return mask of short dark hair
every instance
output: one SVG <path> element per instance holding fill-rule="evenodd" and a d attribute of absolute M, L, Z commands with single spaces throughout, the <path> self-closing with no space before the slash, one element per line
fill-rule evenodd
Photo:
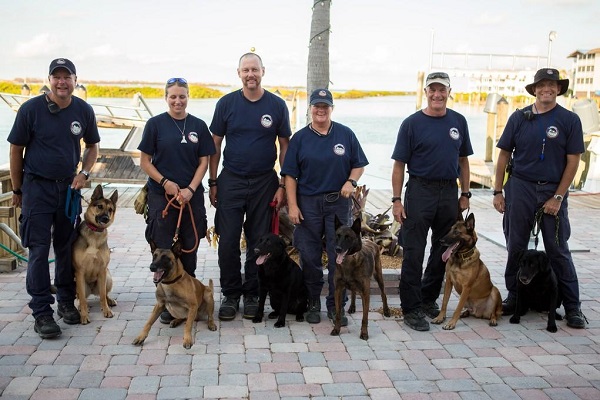
<path fill-rule="evenodd" d="M 238 63 L 238 67 L 241 66 L 241 63 L 243 59 L 251 56 L 258 58 L 259 62 L 261 67 L 264 67 L 263 64 L 261 57 L 257 54 L 252 52 L 250 52 L 243 54 L 240 58 Z"/>

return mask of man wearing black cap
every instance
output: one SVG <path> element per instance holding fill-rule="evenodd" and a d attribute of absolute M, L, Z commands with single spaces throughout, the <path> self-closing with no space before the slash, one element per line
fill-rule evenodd
<path fill-rule="evenodd" d="M 54 266 L 58 305 L 57 312 L 66 324 L 80 324 L 80 315 L 74 305 L 75 289 L 71 257 L 72 245 L 79 214 L 81 210 L 80 198 L 71 194 L 69 188 L 76 190 L 83 188 L 98 154 L 99 136 L 94 111 L 86 102 L 72 95 L 77 81 L 75 65 L 67 58 L 59 58 L 52 61 L 49 68 L 49 78 L 50 91 L 26 102 L 20 108 L 8 138 L 10 145 L 10 172 L 13 189 L 12 205 L 22 208 L 20 220 L 20 232 L 23 245 L 29 249 L 29 257 L 26 281 L 26 289 L 31 298 L 29 305 L 35 319 L 34 330 L 43 338 L 52 338 L 61 335 L 61 329 L 54 320 L 51 305 L 55 301 L 52 294 L 48 261 L 51 241 L 54 249 L 55 262 Z M 82 160 L 82 169 L 77 171 L 81 153 L 81 138 L 86 144 Z"/>
<path fill-rule="evenodd" d="M 577 115 L 557 104 L 556 98 L 568 91 L 569 79 L 560 79 L 557 69 L 545 68 L 536 72 L 533 82 L 525 87 L 526 91 L 536 98 L 534 104 L 512 113 L 497 146 L 500 150 L 496 166 L 493 205 L 497 211 L 504 214 L 503 221 L 508 253 L 505 275 L 505 279 L 508 295 L 503 304 L 503 314 L 509 315 L 514 313 L 516 305 L 517 277 L 518 267 L 517 260 L 519 252 L 527 249 L 534 224 L 539 224 L 545 248 L 558 281 L 568 326 L 580 329 L 585 328 L 585 318 L 580 309 L 578 278 L 567 242 L 571 232 L 568 214 L 568 190 L 575 176 L 581 155 L 585 151 L 581 121 Z M 506 167 L 512 156 L 512 172 L 502 191 Z"/>

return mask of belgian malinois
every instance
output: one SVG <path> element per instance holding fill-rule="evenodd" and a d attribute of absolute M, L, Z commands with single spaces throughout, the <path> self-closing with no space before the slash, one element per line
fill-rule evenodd
<path fill-rule="evenodd" d="M 342 224 L 336 215 L 335 219 L 336 239 L 336 270 L 334 275 L 335 291 L 335 307 L 336 311 L 334 325 L 331 335 L 339 335 L 341 326 L 342 293 L 345 288 L 352 290 L 351 303 L 347 313 L 354 313 L 356 309 L 355 304 L 357 291 L 361 296 L 363 308 L 363 316 L 360 334 L 361 339 L 368 340 L 368 318 L 370 299 L 370 280 L 373 276 L 377 282 L 381 292 L 384 316 L 390 317 L 391 315 L 387 302 L 383 280 L 380 250 L 378 245 L 371 241 L 361 239 L 361 221 L 358 217 L 351 227 Z"/>
<path fill-rule="evenodd" d="M 183 347 L 187 349 L 191 348 L 194 342 L 192 334 L 192 328 L 194 323 L 206 314 L 208 322 L 208 330 L 216 331 L 213 314 L 214 310 L 213 287 L 213 280 L 209 279 L 209 285 L 205 286 L 197 279 L 188 274 L 184 269 L 180 260 L 181 252 L 181 244 L 178 240 L 171 249 L 157 248 L 154 242 L 150 240 L 150 245 L 153 259 L 150 268 L 154 275 L 154 282 L 156 286 L 156 303 L 149 318 L 140 333 L 133 341 L 133 345 L 142 345 L 147 337 L 152 326 L 166 308 L 174 318 L 169 327 L 176 327 L 185 321 L 183 343 Z"/>
<path fill-rule="evenodd" d="M 443 253 L 442 258 L 446 263 L 446 279 L 442 307 L 437 317 L 431 321 L 435 324 L 440 324 L 445 320 L 449 298 L 453 287 L 460 296 L 457 307 L 451 319 L 442 329 L 448 330 L 454 329 L 459 318 L 471 315 L 478 318 L 490 319 L 489 326 L 496 326 L 498 317 L 502 315 L 502 302 L 499 290 L 492 284 L 489 271 L 480 258 L 480 251 L 476 248 L 477 236 L 475 229 L 475 218 L 472 213 L 464 221 L 461 212 L 459 212 L 459 220 L 453 225 L 448 234 L 441 239 L 443 245 L 448 246 L 447 250 Z M 461 311 L 466 307 L 465 312 Z"/>
<path fill-rule="evenodd" d="M 117 206 L 118 190 L 114 191 L 108 199 L 103 196 L 103 190 L 101 185 L 97 185 L 92 195 L 83 219 L 78 228 L 78 236 L 73 245 L 72 252 L 72 259 L 76 284 L 76 293 L 79 300 L 79 306 L 81 318 L 81 325 L 90 323 L 87 298 L 91 293 L 100 297 L 100 306 L 105 318 L 112 318 L 113 314 L 110 308 L 117 305 L 116 301 L 108 296 L 113 286 L 112 277 L 108 268 L 110 257 L 110 252 L 107 242 L 107 228 L 113 223 Z"/>

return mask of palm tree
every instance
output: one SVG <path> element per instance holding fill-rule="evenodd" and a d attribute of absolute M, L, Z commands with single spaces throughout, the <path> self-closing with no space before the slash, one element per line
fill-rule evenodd
<path fill-rule="evenodd" d="M 307 94 L 309 97 L 313 90 L 319 88 L 328 88 L 330 80 L 329 73 L 329 45 L 331 0 L 313 0 L 311 27 L 309 45 L 307 87 Z M 310 123 L 310 114 L 307 106 L 307 123 Z"/>

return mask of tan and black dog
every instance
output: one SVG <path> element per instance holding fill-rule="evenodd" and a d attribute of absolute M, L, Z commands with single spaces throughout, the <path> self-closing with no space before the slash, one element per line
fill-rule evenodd
<path fill-rule="evenodd" d="M 76 293 L 79 300 L 79 306 L 81 317 L 81 325 L 90 323 L 87 297 L 92 294 L 99 296 L 101 309 L 105 318 L 112 318 L 113 314 L 110 308 L 118 303 L 107 294 L 113 289 L 112 277 L 108 268 L 110 259 L 110 252 L 107 242 L 108 233 L 106 229 L 113 223 L 117 206 L 118 190 L 114 191 L 109 198 L 104 198 L 102 186 L 97 185 L 92 195 L 83 219 L 78 228 L 78 236 L 73 245 L 72 252 L 72 260 L 76 285 Z"/>
<path fill-rule="evenodd" d="M 183 347 L 187 349 L 191 348 L 194 342 L 192 334 L 193 323 L 206 315 L 208 322 L 208 329 L 214 332 L 217 328 L 213 318 L 214 306 L 214 292 L 212 279 L 209 280 L 209 285 L 205 286 L 197 279 L 188 274 L 184 269 L 180 260 L 181 252 L 181 244 L 178 240 L 171 249 L 157 248 L 154 242 L 150 241 L 153 260 L 149 268 L 154 274 L 154 282 L 156 286 L 156 303 L 149 318 L 140 333 L 133 342 L 134 345 L 142 345 L 147 337 L 152 326 L 166 308 L 174 318 L 170 325 L 173 329 L 185 321 L 183 343 Z"/>
<path fill-rule="evenodd" d="M 330 335 L 339 335 L 341 326 L 342 291 L 346 288 L 352 291 L 351 303 L 347 313 L 354 313 L 356 309 L 355 303 L 357 291 L 361 296 L 363 308 L 363 316 L 360 334 L 361 339 L 368 340 L 368 318 L 370 299 L 370 280 L 373 276 L 377 282 L 381 292 L 384 316 L 390 317 L 391 315 L 387 302 L 383 280 L 380 250 L 379 246 L 370 240 L 361 240 L 361 221 L 358 217 L 351 227 L 342 224 L 336 215 L 335 219 L 336 239 L 336 270 L 334 275 L 335 293 L 335 314 L 334 327 Z"/>
<path fill-rule="evenodd" d="M 459 211 L 459 219 L 452 227 L 449 233 L 441 239 L 442 244 L 449 247 L 441 257 L 446 263 L 446 280 L 441 311 L 431 322 L 435 324 L 441 324 L 445 320 L 449 298 L 453 287 L 460 296 L 457 307 L 451 319 L 442 329 L 449 330 L 454 329 L 459 318 L 471 315 L 478 318 L 490 319 L 489 326 L 497 326 L 497 320 L 502 314 L 502 302 L 499 290 L 492 284 L 489 271 L 481 259 L 479 251 L 476 247 L 477 237 L 475 230 L 475 218 L 473 214 L 469 215 L 465 221 Z"/>

